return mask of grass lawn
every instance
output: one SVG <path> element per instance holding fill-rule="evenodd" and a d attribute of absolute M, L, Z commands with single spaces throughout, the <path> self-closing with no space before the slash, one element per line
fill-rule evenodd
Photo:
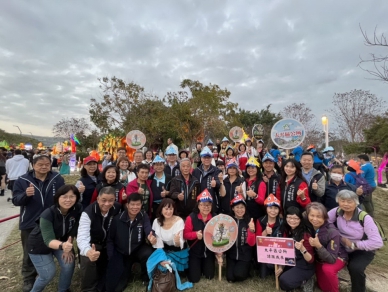
<path fill-rule="evenodd" d="M 3 291 L 21 291 L 22 284 L 21 269 L 22 250 L 20 242 L 0 252 L 0 286 Z M 210 280 L 202 280 L 198 283 L 194 285 L 194 288 L 187 291 L 200 291 L 217 292 L 226 291 L 230 292 L 235 291 L 243 292 L 254 291 L 264 291 L 268 292 L 272 291 L 276 291 L 274 278 L 270 277 L 264 280 L 260 279 L 256 276 L 241 283 L 228 283 L 224 276 L 221 282 L 216 279 Z M 374 260 L 367 270 L 368 284 L 368 291 L 388 291 L 387 285 L 388 283 L 388 247 L 384 246 L 381 250 L 378 251 Z M 388 209 L 385 203 L 388 196 L 388 192 L 381 189 L 377 189 L 374 194 L 374 200 L 376 212 L 376 220 L 380 222 L 388 233 Z M 71 288 L 73 292 L 80 291 L 80 271 L 76 266 Z M 145 288 L 140 281 L 136 280 L 124 291 L 130 291 L 135 292 L 140 291 L 144 292 Z M 348 275 L 346 271 L 342 271 L 340 275 L 345 281 L 341 281 L 341 291 L 350 291 L 348 285 Z M 19 232 L 16 227 L 7 240 L 8 244 L 14 242 L 20 239 Z M 45 291 L 56 291 L 58 277 L 56 277 L 52 283 L 48 286 Z M 77 176 L 68 176 L 65 180 L 69 183 L 75 183 Z M 314 291 L 320 291 L 317 287 Z"/>

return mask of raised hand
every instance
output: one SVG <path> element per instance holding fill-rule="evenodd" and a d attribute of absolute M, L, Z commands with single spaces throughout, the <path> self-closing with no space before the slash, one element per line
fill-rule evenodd
<path fill-rule="evenodd" d="M 314 247 L 319 249 L 319 248 L 323 247 L 322 246 L 317 235 L 314 237 L 310 237 L 309 240 L 310 245 Z"/>
<path fill-rule="evenodd" d="M 90 261 L 97 261 L 100 255 L 100 253 L 98 250 L 97 252 L 95 246 L 93 243 L 91 248 L 87 253 L 87 255 Z"/>
<path fill-rule="evenodd" d="M 122 194 L 122 200 L 125 200 L 127 197 L 127 195 L 124 191 Z"/>
<path fill-rule="evenodd" d="M 253 219 L 252 217 L 248 225 L 249 229 L 254 232 L 255 230 L 255 224 Z"/>
<path fill-rule="evenodd" d="M 62 244 L 63 251 L 68 253 L 69 252 L 71 251 L 73 247 L 72 240 L 71 236 L 69 236 L 68 240 Z"/>
<path fill-rule="evenodd" d="M 199 240 L 202 240 L 203 236 L 202 231 L 200 230 L 196 232 L 197 236 L 198 241 Z"/>
<path fill-rule="evenodd" d="M 212 177 L 211 184 L 212 189 L 213 188 L 216 187 L 216 182 L 214 177 Z"/>
<path fill-rule="evenodd" d="M 267 176 L 263 176 L 262 178 L 265 183 L 268 183 L 269 180 Z"/>
<path fill-rule="evenodd" d="M 162 186 L 161 198 L 162 196 L 163 198 L 167 196 L 169 193 L 169 191 L 165 190 L 164 186 Z"/>
<path fill-rule="evenodd" d="M 305 189 L 299 190 L 297 192 L 297 196 L 301 198 L 303 201 L 305 198 L 305 193 L 306 187 Z"/>
<path fill-rule="evenodd" d="M 318 185 L 316 180 L 314 180 L 314 182 L 312 184 L 312 188 L 313 190 L 317 190 L 318 189 Z"/>
<path fill-rule="evenodd" d="M 242 194 L 242 187 L 243 183 L 241 183 L 239 187 L 238 185 L 235 189 L 235 190 L 238 194 Z"/>
<path fill-rule="evenodd" d="M 183 201 L 184 199 L 184 195 L 182 191 L 179 195 L 178 193 L 178 196 L 177 196 L 180 201 Z"/>
<path fill-rule="evenodd" d="M 295 247 L 296 249 L 301 251 L 302 248 L 302 251 L 304 247 L 303 246 L 304 239 L 303 239 L 299 242 L 296 241 L 295 243 Z"/>
<path fill-rule="evenodd" d="M 363 191 L 364 193 L 363 188 L 361 184 L 356 190 L 356 194 L 359 196 L 361 196 L 363 193 Z"/>
<path fill-rule="evenodd" d="M 179 232 L 174 235 L 174 242 L 175 246 L 180 246 L 181 233 L 182 231 Z"/>
<path fill-rule="evenodd" d="M 223 176 L 224 176 L 222 172 L 221 171 L 218 175 L 218 180 L 219 178 L 220 183 L 223 183 Z"/>
<path fill-rule="evenodd" d="M 246 193 L 249 197 L 253 198 L 256 197 L 256 193 L 250 188 Z"/>
<path fill-rule="evenodd" d="M 152 231 L 151 231 L 147 238 L 148 238 L 148 239 L 152 245 L 156 244 L 157 240 L 155 236 L 153 235 Z"/>
<path fill-rule="evenodd" d="M 27 189 L 26 187 L 26 195 L 29 196 L 33 196 L 35 192 L 34 186 L 31 182 L 30 185 Z"/>
<path fill-rule="evenodd" d="M 272 229 L 269 225 L 269 223 L 267 223 L 266 230 L 267 235 L 271 235 L 272 233 Z"/>
<path fill-rule="evenodd" d="M 143 195 L 145 192 L 143 188 L 139 187 L 138 192 L 139 194 Z"/>
<path fill-rule="evenodd" d="M 81 181 L 79 181 L 78 189 L 80 193 L 83 193 L 85 191 L 85 187 Z"/>

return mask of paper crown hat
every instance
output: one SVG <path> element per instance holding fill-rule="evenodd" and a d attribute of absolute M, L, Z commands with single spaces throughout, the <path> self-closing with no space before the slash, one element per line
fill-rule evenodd
<path fill-rule="evenodd" d="M 200 193 L 197 197 L 197 202 L 211 202 L 212 204 L 213 200 L 211 195 L 207 189 L 204 190 L 204 191 Z"/>
<path fill-rule="evenodd" d="M 228 137 L 224 137 L 222 140 L 222 142 L 228 142 L 230 141 L 226 138 Z"/>
<path fill-rule="evenodd" d="M 257 160 L 257 159 L 252 156 L 251 156 L 248 160 L 246 164 L 246 166 L 253 166 L 260 167 L 260 164 Z"/>
<path fill-rule="evenodd" d="M 279 200 L 272 194 L 271 194 L 265 199 L 264 204 L 264 205 L 268 207 L 272 206 L 276 206 L 280 208 L 281 204 Z"/>
<path fill-rule="evenodd" d="M 226 166 L 227 169 L 231 167 L 234 167 L 238 169 L 238 166 L 235 159 L 233 158 L 230 160 L 229 160 L 227 165 Z"/>
<path fill-rule="evenodd" d="M 161 157 L 158 155 L 157 154 L 152 162 L 153 163 L 165 163 L 165 159 Z"/>
<path fill-rule="evenodd" d="M 177 152 L 174 147 L 169 147 L 166 151 L 166 153 L 164 154 L 169 155 L 177 155 Z"/>
<path fill-rule="evenodd" d="M 275 160 L 273 156 L 269 153 L 266 153 L 263 158 L 262 161 L 263 162 L 268 161 L 275 162 Z"/>
<path fill-rule="evenodd" d="M 214 145 L 213 141 L 210 139 L 208 139 L 207 144 L 208 145 Z"/>
<path fill-rule="evenodd" d="M 242 195 L 239 194 L 233 198 L 230 203 L 230 204 L 232 207 L 238 205 L 236 204 L 243 203 L 245 206 L 246 204 L 246 203 Z"/>
<path fill-rule="evenodd" d="M 213 154 L 211 150 L 206 146 L 205 146 L 201 152 L 200 155 L 202 157 L 208 156 L 209 157 L 213 157 Z"/>

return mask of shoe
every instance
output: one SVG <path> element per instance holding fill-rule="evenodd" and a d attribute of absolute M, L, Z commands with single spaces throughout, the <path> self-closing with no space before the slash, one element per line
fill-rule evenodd
<path fill-rule="evenodd" d="M 22 290 L 24 292 L 30 292 L 32 289 L 35 281 L 31 280 L 29 281 L 24 281 L 24 282 Z"/>
<path fill-rule="evenodd" d="M 305 292 L 313 292 L 314 290 L 314 279 L 312 276 L 310 279 L 305 282 L 302 286 L 302 291 Z"/>

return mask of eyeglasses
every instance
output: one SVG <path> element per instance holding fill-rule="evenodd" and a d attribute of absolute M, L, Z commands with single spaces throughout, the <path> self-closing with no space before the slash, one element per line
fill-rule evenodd
<path fill-rule="evenodd" d="M 201 206 L 203 208 L 210 208 L 213 206 L 211 205 L 198 205 Z"/>
<path fill-rule="evenodd" d="M 286 220 L 293 221 L 300 221 L 300 218 L 296 217 L 288 217 L 287 215 Z"/>

